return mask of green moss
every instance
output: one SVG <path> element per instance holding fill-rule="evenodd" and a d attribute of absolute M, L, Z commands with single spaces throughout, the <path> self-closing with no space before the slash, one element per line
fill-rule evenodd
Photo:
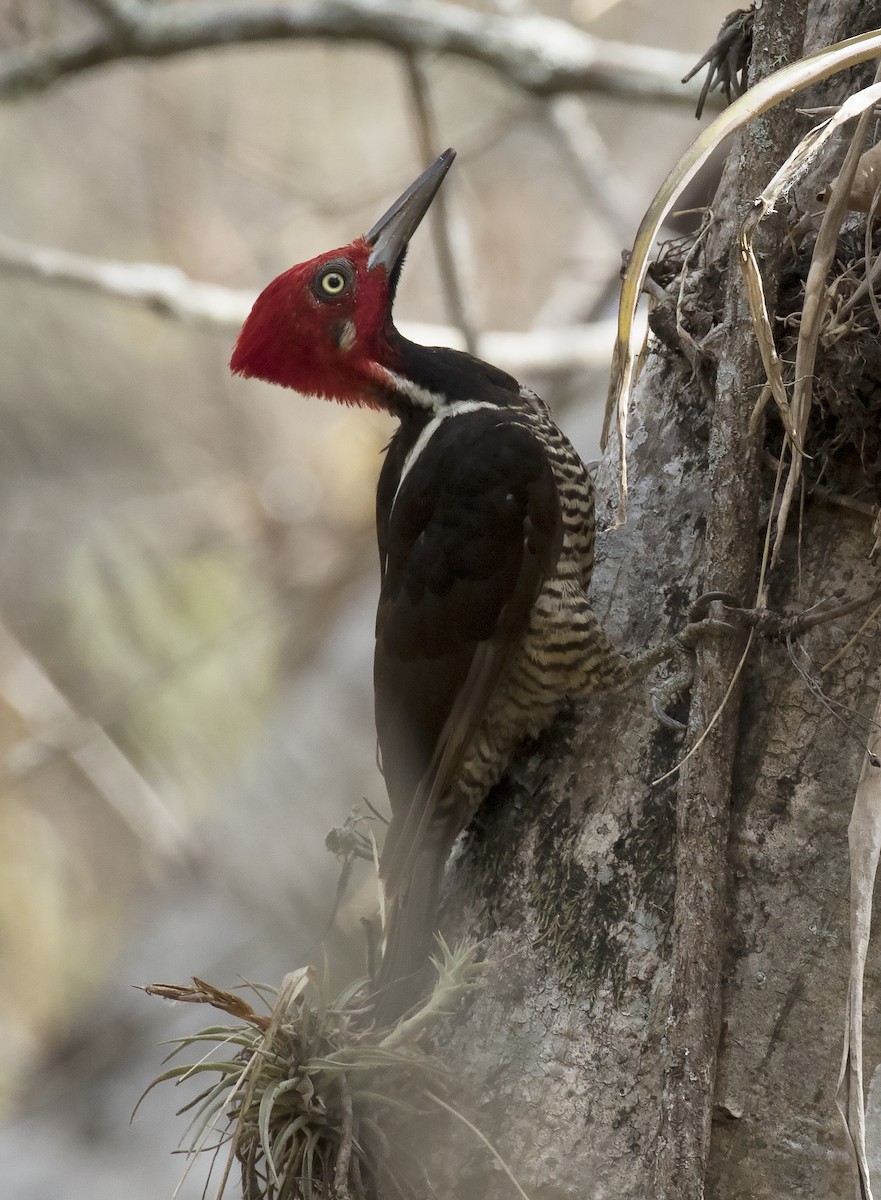
<path fill-rule="evenodd" d="M 673 901 L 675 881 L 674 851 L 676 830 L 674 788 L 670 786 L 659 794 L 654 792 L 643 810 L 642 819 L 621 838 L 620 857 L 632 865 L 634 876 L 634 898 L 641 907 L 655 916 L 660 949 L 663 956 L 669 952 L 673 913 Z"/>
<path fill-rule="evenodd" d="M 651 912 L 656 918 L 662 954 L 667 949 L 672 908 L 672 852 L 674 825 L 670 801 L 651 798 L 638 823 L 626 829 L 612 846 L 607 863 L 599 863 L 595 872 L 588 871 L 575 855 L 580 831 L 571 817 L 570 803 L 566 798 L 543 820 L 536 846 L 534 871 L 530 883 L 530 895 L 543 946 L 549 955 L 561 983 L 591 997 L 603 986 L 610 986 L 616 1003 L 621 1002 L 628 973 L 628 950 L 632 933 L 632 914 L 637 908 Z"/>
<path fill-rule="evenodd" d="M 481 898 L 494 901 L 508 893 L 507 881 L 517 872 L 523 837 L 529 823 L 529 796 L 523 788 L 506 775 L 487 795 L 471 827 L 469 876 L 479 883 Z"/>
<path fill-rule="evenodd" d="M 536 846 L 534 871 L 531 881 L 531 896 L 542 945 L 549 955 L 561 982 L 592 995 L 606 982 L 611 985 L 616 1001 L 620 998 L 626 974 L 625 955 L 615 931 L 626 911 L 626 896 L 617 872 L 602 881 L 591 877 L 574 855 L 577 831 L 571 819 L 568 801 L 563 801 L 543 825 Z"/>

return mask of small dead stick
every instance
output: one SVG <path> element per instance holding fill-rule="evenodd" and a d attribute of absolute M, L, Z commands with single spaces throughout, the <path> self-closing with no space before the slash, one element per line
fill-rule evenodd
<path fill-rule="evenodd" d="M 881 599 L 881 588 L 875 588 L 861 596 L 833 605 L 831 598 L 801 613 L 786 615 L 767 608 L 738 608 L 726 605 L 725 610 L 746 626 L 754 628 L 761 635 L 778 638 L 797 638 L 810 629 L 845 616 Z"/>
<path fill-rule="evenodd" d="M 341 1200 L 349 1195 L 348 1180 L 353 1142 L 353 1106 L 351 1094 L 344 1073 L 340 1076 L 342 1123 L 340 1138 L 340 1144 L 334 1176 L 334 1195 Z"/>

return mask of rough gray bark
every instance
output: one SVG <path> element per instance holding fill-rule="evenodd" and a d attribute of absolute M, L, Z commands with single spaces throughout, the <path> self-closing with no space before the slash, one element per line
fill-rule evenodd
<path fill-rule="evenodd" d="M 451 1025 L 443 1048 L 459 1083 L 453 1101 L 491 1138 L 533 1200 L 713 1196 L 719 1200 L 790 1196 L 851 1197 L 855 1185 L 835 1103 L 848 971 L 848 821 L 864 749 L 850 717 L 847 731 L 806 687 L 781 643 L 758 641 L 718 730 L 679 776 L 653 786 L 685 753 L 680 741 L 650 718 L 644 694 L 600 698 L 525 751 L 481 811 L 447 879 L 445 933 L 484 933 L 495 965 L 482 992 Z M 769 504 L 771 474 L 744 433 L 761 376 L 724 237 L 692 293 L 707 325 L 721 324 L 721 358 L 714 383 L 694 377 L 675 349 L 653 344 L 637 391 L 630 449 L 629 523 L 602 536 L 593 595 L 613 637 L 631 652 L 655 643 L 681 626 L 688 601 L 709 587 L 752 588 Z M 869 518 L 845 507 L 809 496 L 771 581 L 773 606 L 797 612 L 842 589 L 852 597 L 877 584 Z M 781 0 L 763 7 L 758 55 L 764 67 L 881 22 L 875 5 Z M 415 1135 L 439 1194 L 462 1198 L 511 1196 L 511 1185 L 473 1136 L 451 1121 L 435 1121 Z M 744 139 L 720 201 L 730 217 L 803 129 L 788 113 L 770 117 Z M 822 681 L 826 692 L 868 717 L 875 707 L 881 652 L 877 623 Z M 709 648 L 700 654 L 688 745 L 708 720 L 731 678 L 736 648 Z M 866 615 L 858 613 L 810 630 L 799 642 L 818 667 L 848 640 Z M 881 1058 L 881 1018 L 868 1008 L 865 1033 L 867 1077 Z M 782 230 L 769 230 L 763 262 L 773 300 Z M 870 951 L 865 994 L 881 983 L 879 955 Z M 606 475 L 601 471 L 601 522 L 614 509 Z M 847 83 L 838 79 L 823 96 L 838 99 Z"/>
<path fill-rule="evenodd" d="M 676 887 L 674 900 L 670 1011 L 667 1032 L 667 1060 L 655 1183 L 658 1200 L 700 1200 L 711 1148 L 711 1120 L 721 1014 L 721 977 L 727 884 L 726 857 L 734 769 L 738 751 L 743 676 L 736 675 L 743 644 L 734 639 L 699 649 L 692 695 L 690 748 L 722 708 L 704 744 L 682 766 L 677 789 Z M 720 244 L 719 254 L 728 253 L 728 270 L 707 464 L 722 486 L 711 489 L 707 509 L 707 535 L 703 553 L 705 586 L 745 598 L 756 594 L 759 533 L 761 435 L 750 435 L 750 417 L 765 374 L 756 352 L 752 322 L 738 269 L 739 249 L 731 228 L 730 245 Z M 797 127 L 793 101 L 772 110 L 746 130 L 731 155 L 741 166 L 729 192 L 732 214 L 740 220 L 775 169 L 774 155 L 791 147 Z M 781 0 L 770 15 L 767 6 L 756 11 L 750 84 L 770 73 L 775 66 L 802 56 L 807 0 Z M 774 311 L 785 230 L 780 218 L 762 227 L 756 252 L 762 259 L 766 303 Z M 738 683 L 726 702 L 730 682 L 736 676 Z"/>

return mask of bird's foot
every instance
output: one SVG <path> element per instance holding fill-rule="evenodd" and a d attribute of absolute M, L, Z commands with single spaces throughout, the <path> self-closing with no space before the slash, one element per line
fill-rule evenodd
<path fill-rule="evenodd" d="M 693 684 L 695 665 L 695 652 L 699 644 L 709 637 L 730 636 L 737 632 L 736 627 L 727 621 L 708 615 L 714 602 L 736 608 L 736 600 L 727 592 L 708 592 L 697 599 L 688 609 L 689 623 L 674 636 L 631 661 L 632 679 L 637 679 L 654 667 L 663 663 L 672 663 L 672 670 L 668 679 L 651 691 L 651 707 L 656 718 L 664 727 L 678 733 L 684 732 L 687 726 L 670 715 L 668 710 L 677 704 Z"/>

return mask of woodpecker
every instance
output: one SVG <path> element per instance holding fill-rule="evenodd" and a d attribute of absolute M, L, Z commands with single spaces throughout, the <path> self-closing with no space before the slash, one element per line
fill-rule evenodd
<path fill-rule="evenodd" d="M 505 769 L 517 744 L 547 728 L 563 704 L 600 688 L 621 688 L 668 653 L 661 651 L 637 665 L 613 649 L 587 599 L 594 558 L 595 523 L 593 485 L 584 464 L 539 397 L 505 372 L 461 351 L 415 344 L 402 336 L 393 323 L 392 307 L 406 249 L 456 156 L 447 150 L 408 188 L 364 237 L 280 274 L 259 296 L 237 339 L 231 370 L 335 401 L 389 411 L 398 421 L 379 476 L 376 509 L 381 588 L 377 614 L 374 675 L 376 730 L 391 814 L 380 865 L 386 912 L 383 952 L 375 981 L 377 1019 L 398 1017 L 417 997 L 431 949 L 442 873 L 453 843 Z"/>

